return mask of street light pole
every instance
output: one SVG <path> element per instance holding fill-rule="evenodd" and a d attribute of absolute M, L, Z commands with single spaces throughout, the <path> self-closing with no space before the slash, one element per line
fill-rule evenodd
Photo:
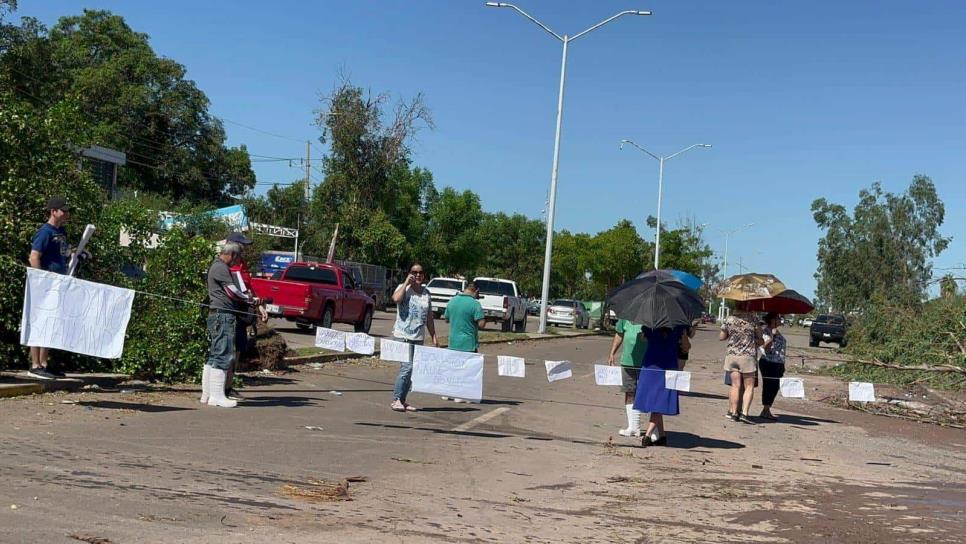
<path fill-rule="evenodd" d="M 731 235 L 750 227 L 754 226 L 754 222 L 740 227 L 726 231 L 722 230 L 718 231 L 725 235 L 725 244 L 723 276 L 726 281 L 727 279 L 729 240 Z M 724 310 L 725 312 L 724 298 L 720 299 L 719 314 L 719 321 L 724 320 Z"/>
<path fill-rule="evenodd" d="M 712 148 L 711 144 L 694 144 L 667 156 L 659 156 L 652 153 L 638 144 L 630 140 L 623 139 L 620 144 L 619 149 L 623 149 L 624 144 L 630 144 L 651 157 L 659 161 L 659 181 L 657 211 L 657 231 L 655 241 L 655 247 L 654 268 L 659 270 L 660 247 L 661 217 L 663 194 L 663 179 L 664 165 L 665 161 L 682 154 L 696 147 L 705 148 Z"/>
<path fill-rule="evenodd" d="M 624 15 L 651 15 L 650 11 L 627 10 L 618 13 L 596 24 L 573 36 L 563 35 L 558 34 L 536 19 L 513 4 L 498 2 L 486 2 L 487 7 L 509 8 L 531 21 L 562 43 L 563 46 L 557 109 L 556 124 L 549 202 L 547 209 L 547 223 L 540 317 L 538 332 L 546 333 L 547 309 L 548 303 L 555 211 L 555 207 L 563 108 L 565 89 L 567 56 L 569 43 L 594 30 Z"/>

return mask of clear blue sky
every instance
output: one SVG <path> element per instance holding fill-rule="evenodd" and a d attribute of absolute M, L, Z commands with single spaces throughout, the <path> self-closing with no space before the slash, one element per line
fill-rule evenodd
<path fill-rule="evenodd" d="M 943 233 L 957 237 L 935 265 L 942 268 L 966 262 L 966 106 L 966 1 L 816 1 L 812 2 L 603 0 L 581 2 L 519 0 L 518 5 L 562 34 L 575 33 L 622 9 L 650 9 L 652 17 L 625 17 L 573 43 L 570 50 L 556 227 L 595 233 L 629 217 L 648 238 L 654 235 L 642 222 L 656 211 L 657 162 L 633 150 L 617 151 L 620 139 L 630 138 L 661 155 L 697 142 L 712 143 L 711 150 L 695 150 L 666 163 L 664 217 L 672 224 L 689 215 L 706 224 L 708 242 L 721 254 L 725 238 L 716 231 L 754 222 L 756 227 L 732 237 L 729 273 L 737 272 L 738 259 L 748 270 L 772 272 L 806 295 L 813 294 L 817 231 L 808 208 L 817 196 L 853 206 L 859 190 L 878 180 L 890 191 L 903 191 L 915 173 L 933 178 L 948 211 Z M 135 30 L 149 33 L 155 51 L 181 62 L 210 99 L 213 114 L 298 140 L 318 137 L 311 120 L 320 95 L 331 90 L 342 66 L 358 84 L 406 98 L 423 91 L 434 114 L 438 129 L 419 133 L 414 162 L 433 171 L 437 185 L 476 190 L 488 211 L 520 212 L 538 219 L 548 191 L 561 45 L 511 10 L 484 8 L 483 1 L 165 2 L 22 0 L 18 15 L 34 15 L 48 24 L 85 6 L 121 13 Z M 226 123 L 231 145 L 246 144 L 252 153 L 285 157 L 304 155 L 304 145 Z M 291 182 L 301 174 L 286 164 L 261 163 L 256 165 L 259 182 Z"/>

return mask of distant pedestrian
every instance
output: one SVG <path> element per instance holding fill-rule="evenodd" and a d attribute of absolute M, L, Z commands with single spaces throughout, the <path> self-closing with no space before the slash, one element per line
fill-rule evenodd
<path fill-rule="evenodd" d="M 641 326 L 622 319 L 617 322 L 615 335 L 613 339 L 608 361 L 608 365 L 614 365 L 618 359 L 617 352 L 621 351 L 619 359 L 621 368 L 622 380 L 621 389 L 624 393 L 624 404 L 627 420 L 627 427 L 618 430 L 618 434 L 627 437 L 641 437 L 641 412 L 634 408 L 634 401 L 647 343 L 641 336 Z"/>
<path fill-rule="evenodd" d="M 762 344 L 761 333 L 757 325 L 757 316 L 748 312 L 739 312 L 728 317 L 722 324 L 719 339 L 728 341 L 724 370 L 730 373 L 731 385 L 729 396 L 729 410 L 726 417 L 748 424 L 753 424 L 748 415 L 752 402 L 757 379 L 757 363 L 758 347 Z"/>
<path fill-rule="evenodd" d="M 66 274 L 71 253 L 66 232 L 63 226 L 70 217 L 71 207 L 63 197 L 52 197 L 47 202 L 48 220 L 40 226 L 33 238 L 28 259 L 30 267 L 60 274 Z M 30 346 L 31 366 L 27 374 L 34 378 L 45 380 L 52 380 L 65 377 L 63 373 L 48 367 L 49 348 Z"/>
<path fill-rule="evenodd" d="M 470 281 L 466 285 L 462 293 L 458 294 L 450 300 L 442 317 L 449 323 L 448 348 L 457 351 L 477 353 L 479 346 L 478 330 L 485 326 L 485 316 L 481 305 L 478 299 L 478 288 L 474 282 Z M 442 397 L 446 400 L 452 400 L 456 402 L 470 402 L 459 398 Z"/>
<path fill-rule="evenodd" d="M 668 328 L 652 329 L 642 327 L 642 333 L 647 341 L 647 346 L 635 398 L 634 409 L 650 413 L 650 420 L 642 442 L 642 447 L 667 445 L 667 440 L 663 415 L 679 415 L 679 406 L 678 391 L 667 388 L 665 384 L 665 370 L 678 370 L 678 352 L 682 336 L 686 335 L 686 327 L 680 326 L 672 329 Z"/>
<path fill-rule="evenodd" d="M 241 246 L 233 242 L 226 242 L 209 268 L 207 276 L 207 285 L 209 304 L 207 327 L 210 342 L 208 359 L 203 369 L 201 402 L 211 406 L 230 408 L 237 406 L 237 401 L 225 397 L 225 386 L 228 372 L 234 359 L 237 320 L 236 316 L 244 305 L 250 303 L 250 299 L 244 298 L 235 278 L 230 271 L 230 266 L 237 264 L 242 254 Z"/>
<path fill-rule="evenodd" d="M 412 385 L 412 377 L 414 346 L 424 344 L 425 334 L 428 330 L 434 346 L 439 346 L 436 334 L 430 294 L 423 284 L 425 273 L 421 264 L 414 263 L 405 281 L 394 290 L 391 298 L 397 307 L 397 316 L 393 330 L 393 338 L 410 344 L 409 351 L 409 362 L 400 363 L 400 369 L 395 382 L 393 402 L 390 407 L 395 411 L 416 411 L 415 407 L 406 403 L 407 397 Z"/>
<path fill-rule="evenodd" d="M 759 417 L 771 420 L 778 420 L 772 413 L 771 408 L 780 388 L 780 380 L 784 374 L 785 368 L 786 340 L 779 328 L 781 324 L 781 316 L 776 313 L 770 313 L 765 316 L 765 321 L 762 332 L 764 354 L 759 361 L 759 367 L 762 377 L 762 402 L 763 408 Z"/>
<path fill-rule="evenodd" d="M 240 291 L 242 296 L 250 299 L 252 304 L 240 308 L 241 313 L 236 314 L 236 330 L 234 338 L 235 350 L 232 363 L 226 375 L 225 395 L 233 400 L 238 400 L 240 396 L 233 386 L 235 369 L 238 365 L 241 358 L 247 350 L 248 342 L 248 329 L 254 325 L 256 320 L 260 318 L 263 323 L 269 319 L 265 306 L 255 297 L 251 282 L 252 276 L 245 258 L 245 251 L 254 243 L 241 232 L 231 232 L 224 241 L 239 244 L 243 252 L 236 264 L 230 266 L 230 270 Z"/>

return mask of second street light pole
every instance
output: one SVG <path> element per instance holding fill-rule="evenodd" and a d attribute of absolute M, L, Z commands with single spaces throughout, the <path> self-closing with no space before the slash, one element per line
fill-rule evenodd
<path fill-rule="evenodd" d="M 556 122 L 554 149 L 549 200 L 547 208 L 547 217 L 546 240 L 539 327 L 538 332 L 546 333 L 546 327 L 554 224 L 554 218 L 561 132 L 566 73 L 567 56 L 569 43 L 594 30 L 624 15 L 651 15 L 650 11 L 629 10 L 618 13 L 571 37 L 565 34 L 561 36 L 513 4 L 499 2 L 486 2 L 486 7 L 508 8 L 512 9 L 532 22 L 536 24 L 563 44 Z"/>
<path fill-rule="evenodd" d="M 659 181 L 657 211 L 657 229 L 655 241 L 655 247 L 654 266 L 655 270 L 659 269 L 661 221 L 661 216 L 663 193 L 663 174 L 665 161 L 675 157 L 697 147 L 704 148 L 712 148 L 711 144 L 694 144 L 667 156 L 659 156 L 652 153 L 638 144 L 630 140 L 625 139 L 620 142 L 619 149 L 623 149 L 624 144 L 629 144 L 635 147 L 642 152 L 659 161 Z"/>

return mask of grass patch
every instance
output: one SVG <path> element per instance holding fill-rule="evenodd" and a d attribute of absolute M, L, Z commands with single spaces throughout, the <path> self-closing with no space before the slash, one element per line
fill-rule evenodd
<path fill-rule="evenodd" d="M 966 389 L 966 376 L 952 372 L 935 372 L 891 369 L 858 363 L 844 363 L 816 370 L 816 374 L 827 375 L 850 381 L 861 381 L 905 387 L 923 385 L 938 389 L 958 391 Z"/>

